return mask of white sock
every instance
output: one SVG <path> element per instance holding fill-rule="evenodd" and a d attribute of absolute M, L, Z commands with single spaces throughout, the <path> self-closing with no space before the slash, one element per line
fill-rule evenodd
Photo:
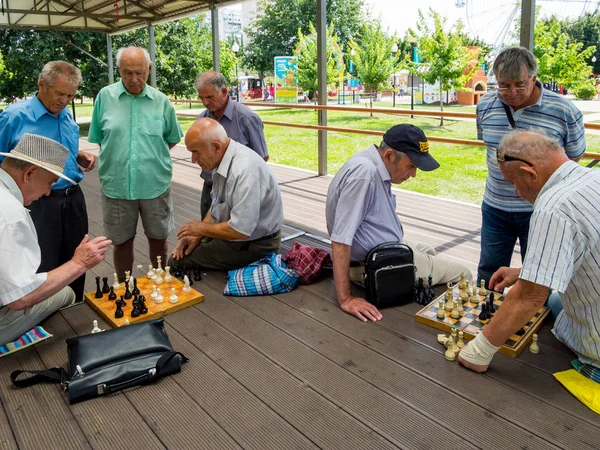
<path fill-rule="evenodd" d="M 473 364 L 485 366 L 489 365 L 493 357 L 500 347 L 493 346 L 483 334 L 484 333 L 479 333 L 468 345 L 461 350 L 460 353 L 461 358 Z"/>

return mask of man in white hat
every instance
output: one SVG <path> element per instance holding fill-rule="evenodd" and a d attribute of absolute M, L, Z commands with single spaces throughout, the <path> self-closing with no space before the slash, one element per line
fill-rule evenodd
<path fill-rule="evenodd" d="M 25 134 L 11 153 L 0 153 L 5 158 L 0 167 L 0 345 L 15 340 L 57 310 L 75 302 L 75 293 L 68 284 L 102 261 L 111 241 L 104 237 L 98 237 L 90 240 L 86 233 L 71 260 L 46 273 L 36 273 L 41 262 L 41 253 L 35 228 L 26 206 L 50 192 L 52 184 L 60 178 L 74 185 L 76 183 L 62 173 L 69 153 L 66 147 L 55 141 L 38 135 Z"/>

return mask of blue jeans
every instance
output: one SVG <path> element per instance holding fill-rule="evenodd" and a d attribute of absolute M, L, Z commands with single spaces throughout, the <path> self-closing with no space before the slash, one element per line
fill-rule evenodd
<path fill-rule="evenodd" d="M 507 212 L 493 207 L 483 202 L 482 208 L 481 247 L 477 278 L 478 282 L 483 279 L 487 288 L 491 277 L 501 266 L 510 266 L 512 255 L 518 237 L 521 250 L 521 260 L 525 258 L 531 212 Z"/>
<path fill-rule="evenodd" d="M 555 291 L 555 292 L 551 293 L 549 296 L 545 305 L 546 306 L 551 309 L 552 314 L 554 317 L 554 319 L 556 319 L 558 315 L 562 310 L 563 308 L 560 295 L 559 293 Z"/>

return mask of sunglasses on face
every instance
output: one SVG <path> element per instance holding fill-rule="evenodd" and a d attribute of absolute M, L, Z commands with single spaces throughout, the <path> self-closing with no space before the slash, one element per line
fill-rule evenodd
<path fill-rule="evenodd" d="M 497 149 L 496 154 L 496 158 L 498 163 L 502 163 L 506 162 L 517 161 L 522 162 L 530 166 L 534 166 L 531 163 L 523 159 L 505 154 L 506 153 L 500 153 Z"/>

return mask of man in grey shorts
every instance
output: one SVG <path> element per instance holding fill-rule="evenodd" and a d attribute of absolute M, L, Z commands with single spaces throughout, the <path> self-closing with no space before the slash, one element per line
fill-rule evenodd
<path fill-rule="evenodd" d="M 172 105 L 166 96 L 146 83 L 151 67 L 148 51 L 137 47 L 121 48 L 117 53 L 117 64 L 122 80 L 101 90 L 96 100 L 88 138 L 90 142 L 101 144 L 99 156 L 99 174 L 102 191 L 102 206 L 104 230 L 114 243 L 114 266 L 120 280 L 124 280 L 125 272 L 132 269 L 134 258 L 134 240 L 136 233 L 138 214 L 141 218 L 148 241 L 151 261 L 155 264 L 158 255 L 165 261 L 167 254 L 167 237 L 173 229 L 173 212 L 170 188 L 172 177 L 172 162 L 169 150 L 178 143 L 183 135 Z"/>
<path fill-rule="evenodd" d="M 279 252 L 281 239 L 280 229 L 283 222 L 283 211 L 281 197 L 278 185 L 265 161 L 253 151 L 228 137 L 223 127 L 213 119 L 203 118 L 195 122 L 186 134 L 185 143 L 192 156 L 192 162 L 197 164 L 205 171 L 213 171 L 212 206 L 203 221 L 189 221 L 178 232 L 179 242 L 169 260 L 169 265 L 190 267 L 199 266 L 206 269 L 231 270 L 243 267 L 265 256 L 270 252 Z"/>

